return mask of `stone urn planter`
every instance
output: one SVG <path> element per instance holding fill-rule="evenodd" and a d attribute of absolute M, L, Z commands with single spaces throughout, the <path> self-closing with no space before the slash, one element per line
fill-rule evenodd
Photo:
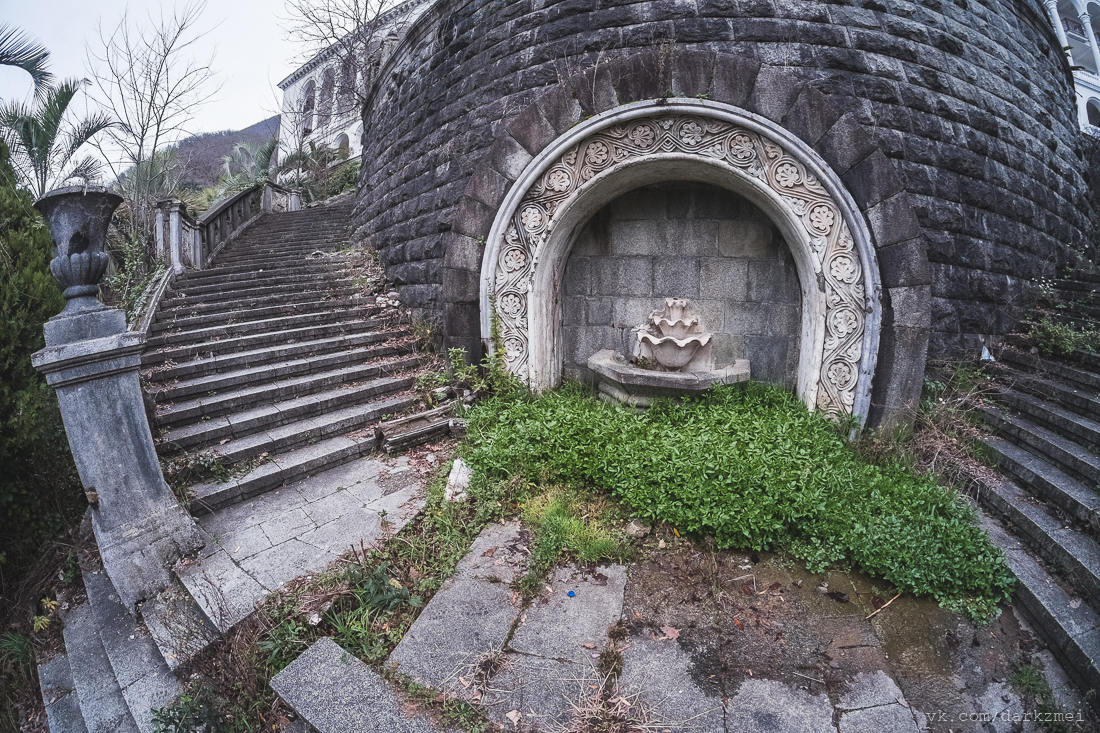
<path fill-rule="evenodd" d="M 51 191 L 33 204 L 43 214 L 54 241 L 54 257 L 50 265 L 52 273 L 63 289 L 63 295 L 68 302 L 65 310 L 98 306 L 94 300 L 109 263 L 109 256 L 106 251 L 106 235 L 111 216 L 123 199 L 105 188 L 72 186 Z M 83 299 L 84 303 L 73 303 Z"/>

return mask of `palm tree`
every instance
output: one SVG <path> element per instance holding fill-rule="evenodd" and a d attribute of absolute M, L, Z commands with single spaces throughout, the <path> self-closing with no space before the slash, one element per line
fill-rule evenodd
<path fill-rule="evenodd" d="M 69 179 L 89 180 L 97 176 L 101 163 L 89 156 L 74 161 L 77 151 L 97 133 L 115 124 L 107 114 L 98 112 L 74 123 L 66 123 L 66 113 L 72 100 L 86 82 L 70 78 L 47 90 L 32 106 L 19 102 L 10 102 L 0 105 L 0 131 L 12 152 L 12 162 L 19 176 L 36 197 L 40 197 L 55 185 Z"/>
<path fill-rule="evenodd" d="M 28 72 L 34 81 L 36 97 L 44 95 L 53 78 L 46 65 L 50 53 L 44 46 L 32 40 L 21 31 L 6 24 L 0 24 L 0 65 L 16 66 Z"/>

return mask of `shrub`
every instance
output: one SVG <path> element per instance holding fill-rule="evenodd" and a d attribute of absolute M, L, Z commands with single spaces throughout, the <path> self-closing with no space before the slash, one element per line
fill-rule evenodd
<path fill-rule="evenodd" d="M 43 322 L 61 310 L 65 303 L 48 267 L 52 254 L 52 239 L 28 192 L 16 189 L 7 148 L 0 141 L 0 467 L 0 567 L 5 560 L 24 562 L 60 529 L 62 516 L 81 509 L 81 498 L 75 486 L 75 471 L 65 438 L 55 396 L 31 364 L 31 354 L 44 347 Z"/>
<path fill-rule="evenodd" d="M 501 479 L 518 474 L 534 478 L 546 472 L 551 478 L 604 490 L 648 520 L 670 522 L 682 532 L 711 534 L 720 548 L 787 549 L 816 572 L 833 563 L 853 563 L 905 591 L 930 596 L 981 617 L 995 612 L 995 604 L 1011 595 L 1014 582 L 1002 555 L 973 523 L 974 511 L 955 493 L 899 465 L 876 466 L 858 457 L 833 421 L 808 411 L 790 392 L 750 383 L 742 388 L 717 388 L 704 398 L 677 405 L 662 401 L 643 414 L 597 401 L 582 387 L 569 385 L 539 398 L 492 398 L 473 410 L 468 428 L 473 444 L 468 459 L 478 472 Z"/>

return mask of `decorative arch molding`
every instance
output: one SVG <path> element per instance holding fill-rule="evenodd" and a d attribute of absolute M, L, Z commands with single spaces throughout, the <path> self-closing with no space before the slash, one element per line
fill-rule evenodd
<path fill-rule="evenodd" d="M 564 267 L 575 236 L 588 218 L 616 196 L 638 187 L 664 180 L 694 180 L 722 186 L 749 199 L 767 213 L 787 239 L 798 270 L 803 304 L 797 391 L 807 404 L 837 415 L 854 415 L 863 421 L 869 412 L 881 322 L 881 285 L 873 241 L 861 212 L 838 177 L 812 148 L 780 126 L 759 115 L 725 104 L 693 99 L 665 99 L 620 106 L 578 124 L 549 144 L 526 166 L 496 212 L 482 259 L 480 298 L 482 339 L 490 339 L 490 302 L 496 302 L 507 367 L 539 391 L 559 384 L 562 352 L 560 296 Z"/>

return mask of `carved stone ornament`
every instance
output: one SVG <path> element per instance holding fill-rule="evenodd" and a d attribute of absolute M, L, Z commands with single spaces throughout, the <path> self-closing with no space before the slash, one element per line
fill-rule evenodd
<path fill-rule="evenodd" d="M 97 296 L 99 285 L 108 267 L 109 256 L 105 250 L 106 235 L 111 216 L 123 199 L 105 188 L 73 186 L 54 190 L 41 197 L 34 205 L 43 214 L 53 239 L 56 254 L 50 264 L 51 271 L 63 289 L 63 295 L 67 300 Z"/>
<path fill-rule="evenodd" d="M 865 287 L 865 271 L 841 207 L 810 169 L 775 140 L 732 122 L 693 114 L 656 114 L 603 128 L 571 146 L 545 170 L 523 196 L 496 247 L 496 260 L 490 290 L 495 296 L 508 369 L 525 379 L 529 379 L 529 297 L 543 247 L 556 227 L 556 214 L 585 193 L 586 183 L 616 167 L 648 159 L 694 157 L 752 179 L 768 189 L 770 198 L 782 200 L 790 226 L 798 229 L 812 251 L 810 257 L 824 296 L 824 341 L 820 346 L 822 357 L 816 376 L 816 406 L 831 414 L 852 414 L 863 349 L 866 314 L 873 311 Z"/>

